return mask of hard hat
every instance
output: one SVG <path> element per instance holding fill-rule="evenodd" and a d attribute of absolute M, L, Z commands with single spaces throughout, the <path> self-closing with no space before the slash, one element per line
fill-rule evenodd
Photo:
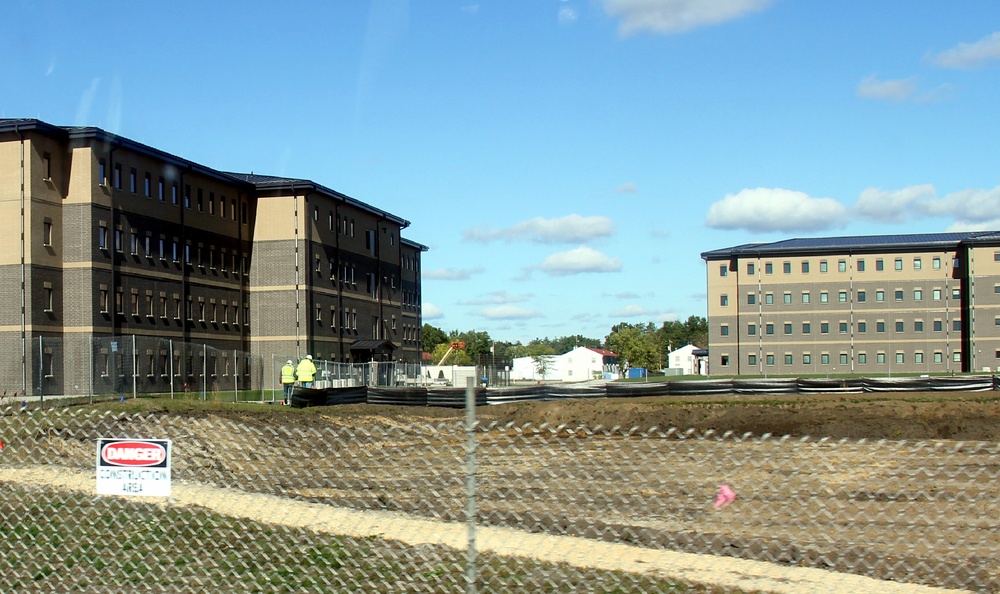
<path fill-rule="evenodd" d="M 292 364 L 293 362 L 290 358 L 288 361 L 287 359 L 287 364 Z"/>
<path fill-rule="evenodd" d="M 312 356 L 310 355 L 306 355 L 306 359 L 312 360 Z"/>

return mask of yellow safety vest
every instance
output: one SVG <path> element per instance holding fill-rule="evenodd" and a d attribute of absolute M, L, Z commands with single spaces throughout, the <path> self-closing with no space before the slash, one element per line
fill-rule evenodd
<path fill-rule="evenodd" d="M 297 370 L 298 378 L 300 382 L 312 382 L 316 373 L 316 368 L 312 361 L 308 359 L 303 359 L 299 364 Z"/>
<path fill-rule="evenodd" d="M 289 364 L 285 364 L 281 369 L 281 384 L 287 384 L 294 383 L 296 378 L 295 377 L 295 368 Z"/>

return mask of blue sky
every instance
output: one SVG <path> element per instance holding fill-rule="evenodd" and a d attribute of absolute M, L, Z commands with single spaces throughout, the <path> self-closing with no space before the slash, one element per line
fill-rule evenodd
<path fill-rule="evenodd" d="M 706 315 L 704 251 L 745 243 L 809 236 L 898 234 L 1000 228 L 1000 3 L 990 0 L 949 3 L 924 0 L 389 0 L 157 2 L 7 0 L 3 10 L 9 31 L 0 38 L 0 117 L 36 117 L 54 124 L 100 127 L 217 169 L 308 178 L 410 220 L 405 236 L 428 246 L 423 269 L 424 321 L 445 329 L 488 331 L 496 341 L 581 334 L 602 339 L 617 322 L 644 323 Z"/>

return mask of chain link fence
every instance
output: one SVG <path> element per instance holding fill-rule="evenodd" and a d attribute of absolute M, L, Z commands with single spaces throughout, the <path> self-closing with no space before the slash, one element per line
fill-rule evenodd
<path fill-rule="evenodd" d="M 999 444 L 986 442 L 825 440 L 612 427 L 479 425 L 471 406 L 466 423 L 398 423 L 384 418 L 317 416 L 284 407 L 264 416 L 218 411 L 183 415 L 112 412 L 76 407 L 53 409 L 0 407 L 0 523 L 0 592 L 202 592 L 207 590 L 250 592 L 887 592 L 1000 591 Z M 107 437 L 172 439 L 171 497 L 95 496 L 96 440 Z"/>

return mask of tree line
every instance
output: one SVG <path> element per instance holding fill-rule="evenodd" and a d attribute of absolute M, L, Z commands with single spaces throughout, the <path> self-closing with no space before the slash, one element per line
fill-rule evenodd
<path fill-rule="evenodd" d="M 447 355 L 444 364 L 453 365 L 474 365 L 478 363 L 481 355 L 491 355 L 504 360 L 528 356 L 537 358 L 549 355 L 560 355 L 580 346 L 607 349 L 617 354 L 622 368 L 636 368 L 659 369 L 667 366 L 667 353 L 690 344 L 703 348 L 707 347 L 708 327 L 706 318 L 691 315 L 686 321 L 668 321 L 657 327 L 654 323 L 639 324 L 621 323 L 612 326 L 610 333 L 603 340 L 577 335 L 549 338 L 536 338 L 524 345 L 520 342 L 494 341 L 486 331 L 446 331 L 426 323 L 422 327 L 422 349 L 431 355 L 431 362 L 436 365 Z M 464 343 L 464 349 L 451 349 L 452 343 Z"/>

